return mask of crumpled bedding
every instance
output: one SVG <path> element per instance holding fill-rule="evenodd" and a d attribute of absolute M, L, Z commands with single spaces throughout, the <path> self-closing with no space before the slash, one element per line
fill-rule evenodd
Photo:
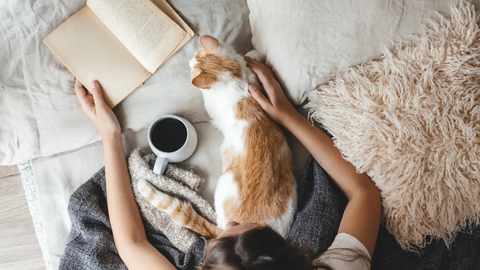
<path fill-rule="evenodd" d="M 86 4 L 86 0 L 7 0 L 0 3 L 0 165 L 14 164 L 79 148 L 98 141 L 100 137 L 94 126 L 82 111 L 73 90 L 73 76 L 42 42 L 43 38 L 70 16 Z M 169 60 L 145 83 L 114 109 L 125 131 L 137 131 L 147 126 L 158 117 L 165 114 L 182 114 L 194 122 L 209 120 L 204 108 L 201 93 L 191 85 L 189 62 L 198 46 L 198 35 L 207 34 L 213 35 L 231 45 L 240 53 L 245 53 L 252 49 L 250 28 L 248 18 L 248 8 L 244 0 L 210 0 L 206 1 L 170 0 L 170 4 L 187 22 L 197 35 Z"/>

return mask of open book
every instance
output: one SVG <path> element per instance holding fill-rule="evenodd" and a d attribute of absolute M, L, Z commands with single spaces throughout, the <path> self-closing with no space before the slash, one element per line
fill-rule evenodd
<path fill-rule="evenodd" d="M 156 0 L 157 6 L 148 0 L 88 0 L 86 6 L 72 16 L 45 38 L 44 42 L 50 49 L 83 84 L 89 90 L 92 80 L 98 80 L 103 87 L 105 102 L 112 108 L 120 102 L 147 79 L 167 60 L 185 44 L 191 39 L 194 33 L 165 0 Z"/>

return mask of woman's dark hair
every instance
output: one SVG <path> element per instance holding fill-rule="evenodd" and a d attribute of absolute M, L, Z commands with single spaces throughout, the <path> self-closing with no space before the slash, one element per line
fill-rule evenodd
<path fill-rule="evenodd" d="M 210 240 L 211 249 L 207 251 L 206 257 L 203 264 L 197 270 L 285 270 L 305 270 L 318 269 L 333 270 L 330 266 L 322 261 L 320 255 L 314 260 L 309 252 L 304 251 L 300 248 L 291 245 L 280 235 L 268 227 L 262 227 L 247 231 L 239 235 L 219 238 Z M 347 261 L 354 261 L 360 258 L 369 261 L 368 257 L 354 250 L 348 249 L 342 249 L 338 250 L 330 250 L 323 254 L 329 253 L 330 257 Z"/>
<path fill-rule="evenodd" d="M 203 265 L 199 266 L 199 270 L 261 270 L 310 270 L 312 261 L 311 257 L 306 253 L 297 248 L 292 246 L 282 237 L 277 233 L 268 227 L 261 227 L 261 228 L 249 230 L 237 236 L 225 237 L 210 240 L 212 247 L 207 253 Z"/>

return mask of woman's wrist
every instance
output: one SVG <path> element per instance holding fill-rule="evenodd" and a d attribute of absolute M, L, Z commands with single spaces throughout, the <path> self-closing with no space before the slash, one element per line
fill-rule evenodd
<path fill-rule="evenodd" d="M 298 124 L 307 119 L 297 111 L 295 110 L 291 111 L 293 112 L 287 113 L 286 113 L 285 117 L 282 117 L 283 120 L 282 121 L 281 125 L 285 128 L 291 132 Z"/>
<path fill-rule="evenodd" d="M 111 132 L 101 133 L 101 137 L 104 144 L 109 143 L 114 143 L 120 141 L 121 143 L 122 139 L 121 136 L 121 132 L 117 131 L 113 132 Z"/>

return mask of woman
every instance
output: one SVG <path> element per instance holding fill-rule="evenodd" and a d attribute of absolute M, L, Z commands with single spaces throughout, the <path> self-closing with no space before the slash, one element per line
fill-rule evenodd
<path fill-rule="evenodd" d="M 296 111 L 285 95 L 270 69 L 261 63 L 246 57 L 249 67 L 256 73 L 266 92 L 267 98 L 253 85 L 249 86 L 249 91 L 269 116 L 296 136 L 337 184 L 349 200 L 338 230 L 338 234 L 329 250 L 314 260 L 297 248 L 290 245 L 284 239 L 269 228 L 256 224 L 239 224 L 233 221 L 229 222 L 223 234 L 216 239 L 210 240 L 206 248 L 206 259 L 199 269 L 315 269 L 368 269 L 375 245 L 381 217 L 381 200 L 379 191 L 367 175 L 356 173 L 355 167 L 343 159 L 340 153 L 334 146 L 332 141 L 324 132 L 312 125 L 309 121 Z M 108 211 L 116 247 L 122 259 L 129 269 L 176 269 L 171 263 L 148 242 L 142 220 L 133 195 L 121 138 L 120 126 L 116 117 L 103 100 L 101 87 L 97 81 L 93 82 L 91 95 L 86 93 L 78 79 L 74 87 L 83 109 L 101 134 L 104 150 Z"/>

